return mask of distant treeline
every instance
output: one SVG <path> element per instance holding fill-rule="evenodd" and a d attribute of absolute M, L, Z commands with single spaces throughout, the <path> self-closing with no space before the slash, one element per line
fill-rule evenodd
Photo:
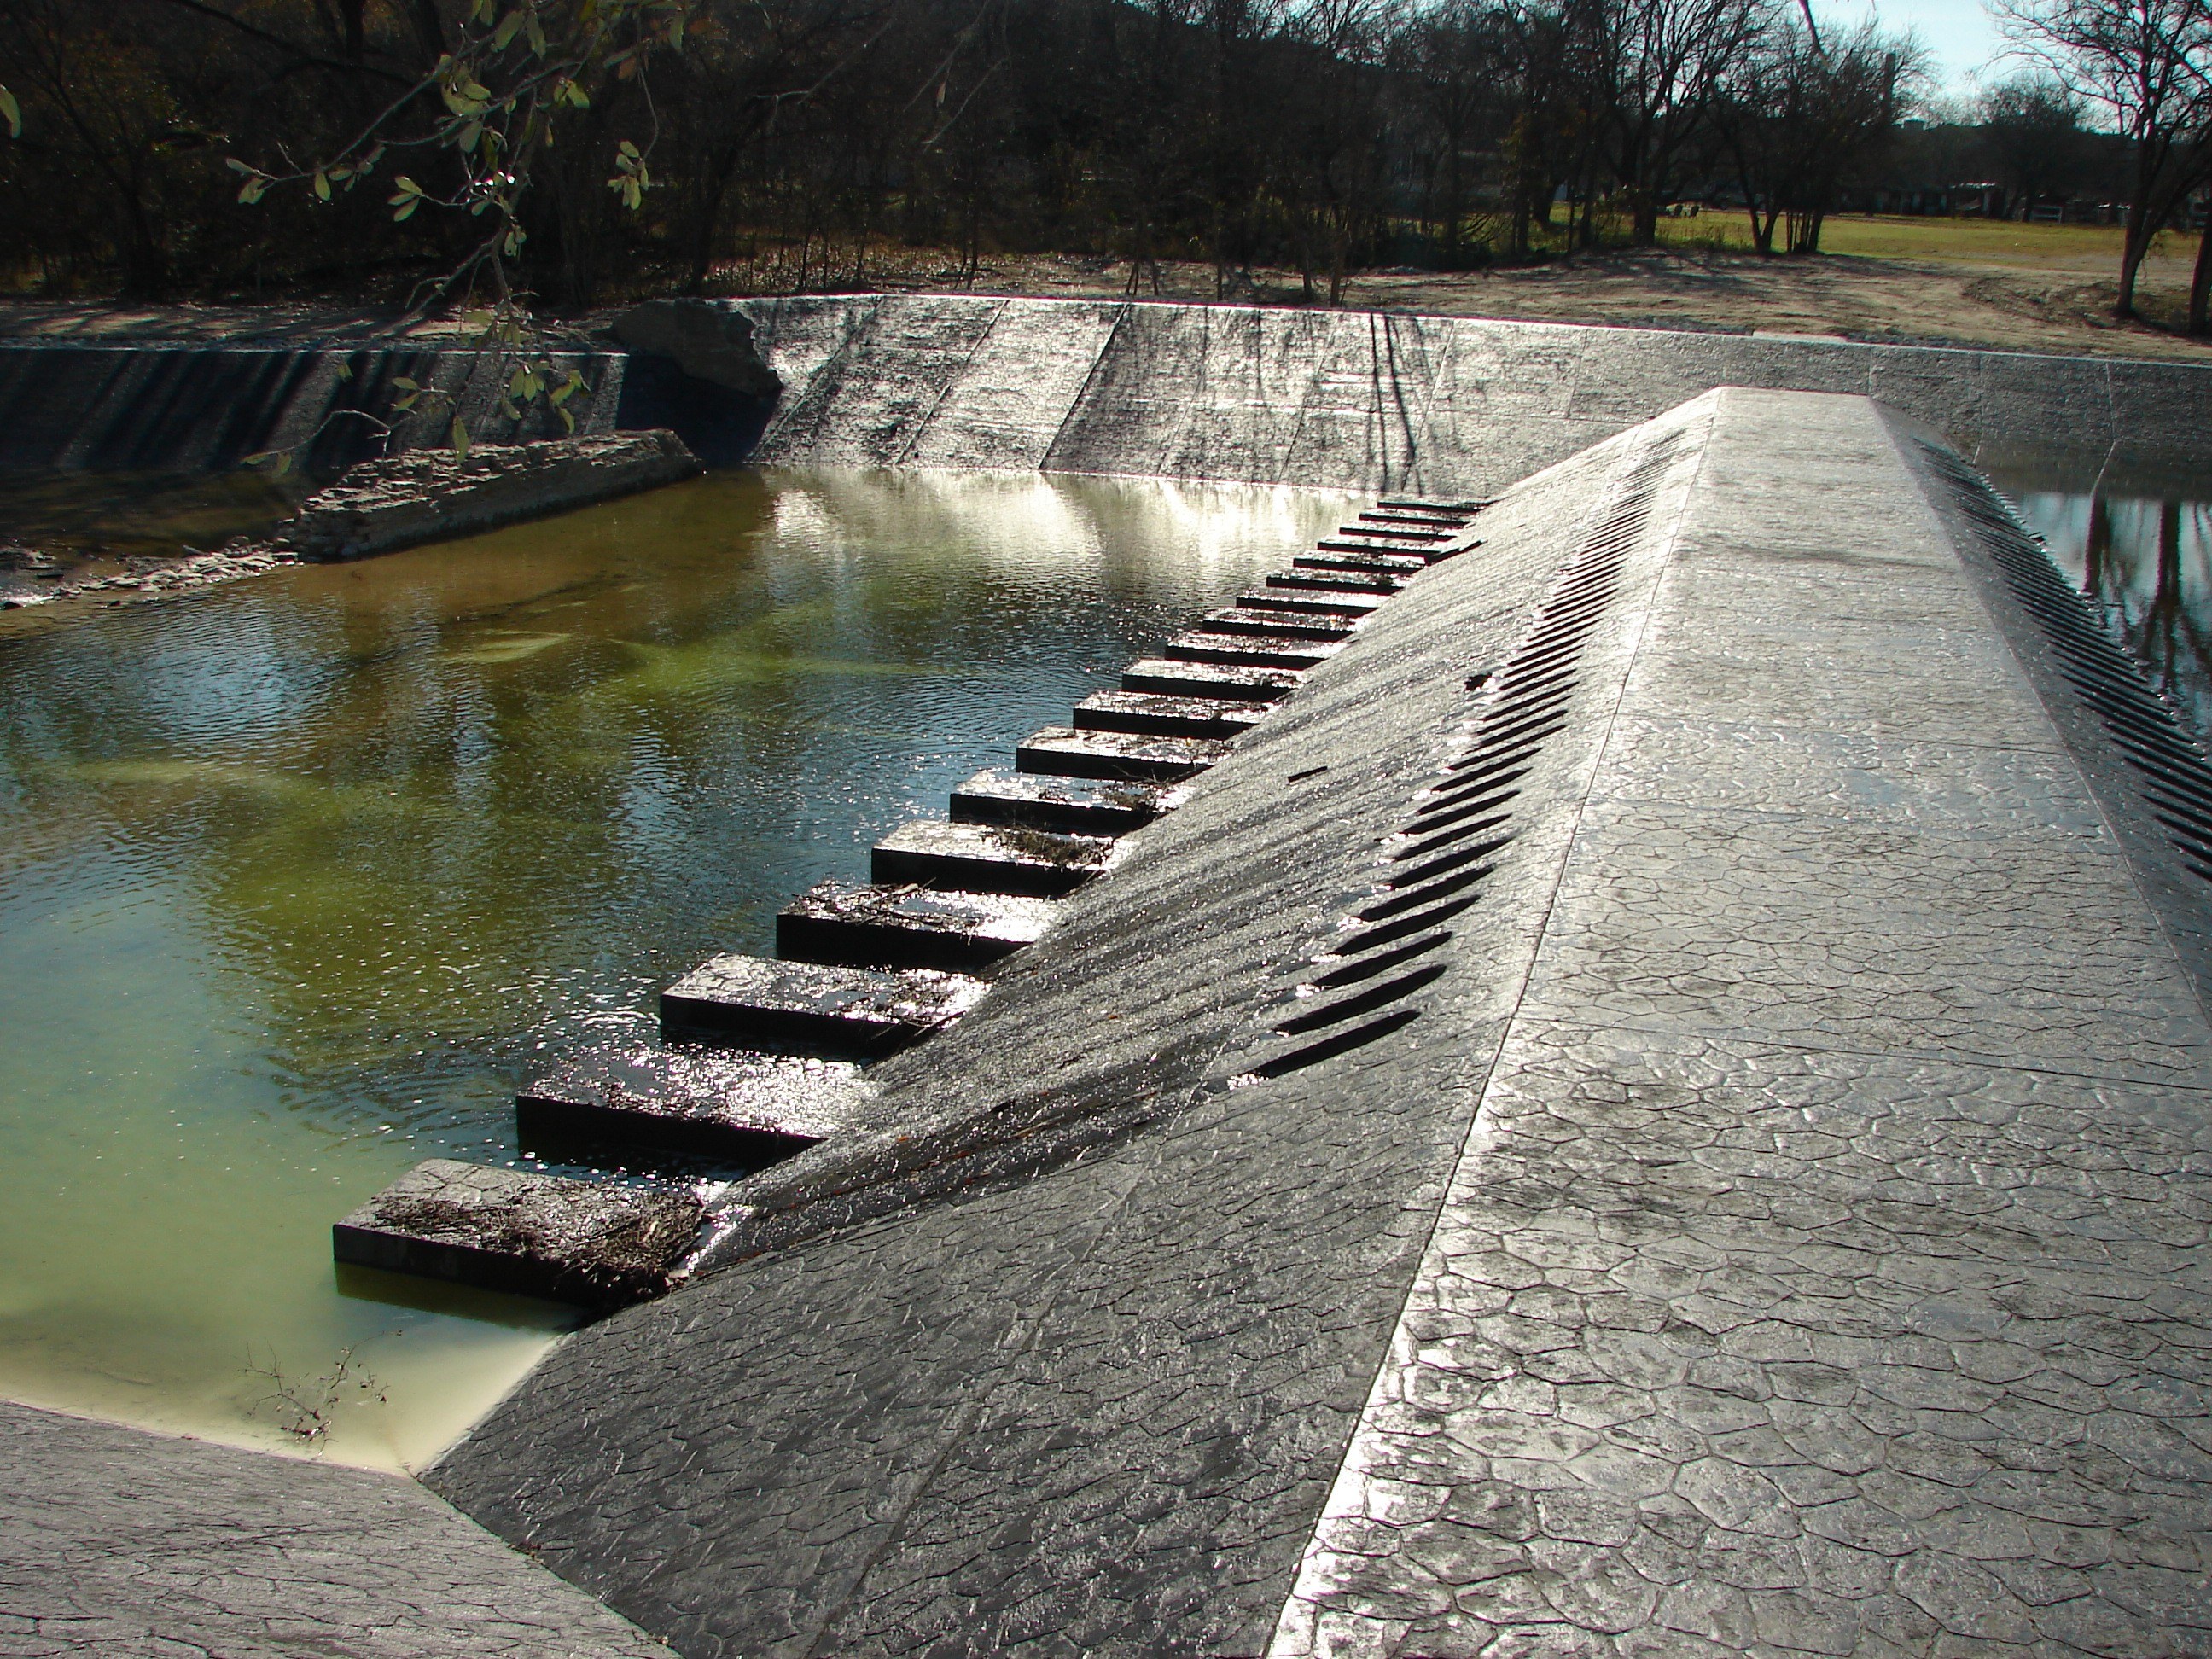
<path fill-rule="evenodd" d="M 568 309 L 647 291 L 857 286 L 889 243 L 937 247 L 969 271 L 993 251 L 1066 251 L 1127 260 L 1133 288 L 1163 258 L 1210 262 L 1225 295 L 1256 264 L 1300 270 L 1314 296 L 1334 298 L 1347 270 L 1383 263 L 1454 267 L 1616 240 L 1651 243 L 1673 204 L 1722 191 L 1749 203 L 1761 250 L 1811 252 L 1841 193 L 1875 177 L 1918 90 L 1918 55 L 1909 39 L 1824 21 L 1797 0 L 0 0 L 0 82 L 20 107 L 20 135 L 0 141 L 0 212 L 19 285 L 161 297 L 331 292 L 400 300 L 514 288 Z M 2080 130 L 2081 100 L 2056 82 L 2014 99 L 2015 149 L 2031 157 Z"/>

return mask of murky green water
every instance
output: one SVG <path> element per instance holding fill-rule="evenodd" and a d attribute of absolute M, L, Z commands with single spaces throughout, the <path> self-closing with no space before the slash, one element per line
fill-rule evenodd
<path fill-rule="evenodd" d="M 0 644 L 0 1154 L 10 1180 L 0 1215 L 0 1394 L 230 1439 L 287 1443 L 270 1369 L 315 1407 L 343 1353 L 374 1385 L 337 1389 L 325 1454 L 374 1464 L 420 1462 L 481 1410 L 541 1352 L 565 1316 L 532 1303 L 454 1297 L 441 1310 L 385 1299 L 374 1275 L 333 1279 L 329 1223 L 422 1156 L 514 1159 L 510 1092 L 535 1057 L 594 1036 L 649 1034 L 654 989 L 714 951 L 769 947 L 775 908 L 822 876 L 864 877 L 870 842 L 904 817 L 942 814 L 947 790 L 1176 629 L 1339 520 L 1341 496 L 1115 482 L 796 472 L 714 477 L 542 524 L 349 566 L 307 568 Z"/>

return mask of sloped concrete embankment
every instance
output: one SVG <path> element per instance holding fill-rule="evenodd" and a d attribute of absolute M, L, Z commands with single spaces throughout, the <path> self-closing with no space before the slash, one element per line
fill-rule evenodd
<path fill-rule="evenodd" d="M 327 478 L 364 459 L 446 444 L 456 414 L 477 443 L 505 445 L 566 435 L 570 428 L 544 401 L 522 406 L 518 419 L 502 407 L 519 358 L 507 353 L 446 345 L 185 344 L 123 340 L 101 343 L 0 342 L 0 470 L 130 470 L 188 473 L 230 470 L 261 451 L 289 450 L 304 472 Z M 578 435 L 668 428 L 710 465 L 734 465 L 750 453 L 767 417 L 776 383 L 750 350 L 745 326 L 702 307 L 659 301 L 636 309 L 617 325 L 623 349 L 551 350 L 544 358 L 557 377 L 580 374 L 584 388 L 564 400 Z M 410 410 L 397 409 L 405 381 L 428 391 Z"/>
<path fill-rule="evenodd" d="M 582 432 L 669 427 L 711 466 L 760 462 L 1058 471 L 1320 486 L 1446 497 L 1486 495 L 1719 384 L 1872 396 L 1939 430 L 1971 459 L 2033 464 L 2081 488 L 2098 478 L 2156 483 L 2212 466 L 2212 366 L 1390 314 L 957 295 L 852 295 L 718 302 L 741 341 L 707 303 L 656 301 L 617 320 L 618 349 L 556 352 L 556 368 L 582 372 L 590 389 L 568 404 Z M 554 432 L 542 410 L 516 424 L 498 410 L 509 361 L 465 349 L 125 343 L 0 343 L 0 466 L 219 470 L 262 449 L 296 447 L 319 477 L 377 452 L 401 377 L 448 392 L 481 441 L 507 442 Z M 441 442 L 451 411 L 441 403 L 398 420 L 391 451 Z"/>
<path fill-rule="evenodd" d="M 1471 1653 L 1487 1650 L 1943 1651 L 1970 1639 L 2088 1652 L 2202 1640 L 2201 1513 L 2212 1484 L 2203 1322 L 2212 1301 L 2212 1034 L 2202 990 L 2212 769 L 2118 657 L 2098 657 L 1994 499 L 1919 434 L 1863 400 L 1729 392 L 1705 398 L 1518 487 L 1485 515 L 1486 548 L 1428 570 L 1212 770 L 946 1033 L 880 1066 L 858 1126 L 741 1188 L 750 1214 L 797 1223 L 738 1244 L 722 1269 L 573 1337 L 429 1476 L 436 1490 L 688 1653 Z M 1005 1126 L 1001 1144 L 1089 1115 L 1102 1131 L 1075 1157 L 951 1159 L 955 1124 Z"/>
<path fill-rule="evenodd" d="M 1971 459 L 2004 458 L 2045 467 L 2084 488 L 2101 472 L 2156 479 L 2212 466 L 2212 366 L 1376 313 L 961 296 L 859 296 L 735 301 L 757 322 L 758 347 L 787 387 L 757 458 L 769 461 L 1059 471 L 1315 485 L 1448 497 L 1487 495 L 1720 385 L 1864 394 L 1935 428 Z"/>

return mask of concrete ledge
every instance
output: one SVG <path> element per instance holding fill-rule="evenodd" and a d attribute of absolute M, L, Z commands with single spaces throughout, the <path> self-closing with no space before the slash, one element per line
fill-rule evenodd
<path fill-rule="evenodd" d="M 560 512 L 696 475 L 702 465 L 672 431 L 658 430 L 518 445 L 477 446 L 463 456 L 448 450 L 421 450 L 356 465 L 337 483 L 309 498 L 276 532 L 278 544 L 307 559 L 322 562 L 349 560 Z"/>
<path fill-rule="evenodd" d="M 672 1040 L 729 1043 L 775 1052 L 849 1059 L 870 1058 L 909 1045 L 962 1016 L 975 1005 L 987 988 L 982 981 L 957 974 L 925 970 L 881 972 L 856 968 L 780 962 L 733 953 L 713 959 L 663 991 L 659 1003 L 664 1036 Z"/>
<path fill-rule="evenodd" d="M 342 1262 L 599 1307 L 623 1305 L 665 1291 L 672 1270 L 696 1239 L 704 1208 L 693 1194 L 567 1179 L 433 1158 L 425 1161 L 333 1226 L 333 1255 Z"/>
<path fill-rule="evenodd" d="M 627 1157 L 639 1148 L 757 1166 L 799 1152 L 850 1124 L 872 1091 L 854 1066 L 842 1062 L 708 1048 L 665 1047 L 601 1050 L 573 1056 L 528 1082 L 516 1095 L 517 1122 L 523 1146 L 534 1152 L 619 1150 Z"/>

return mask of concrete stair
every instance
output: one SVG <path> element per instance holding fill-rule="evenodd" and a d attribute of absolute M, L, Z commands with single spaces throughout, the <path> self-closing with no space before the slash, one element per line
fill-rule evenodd
<path fill-rule="evenodd" d="M 659 1000 L 663 1039 L 750 1048 L 763 1052 L 859 1060 L 877 1058 L 909 1045 L 957 1018 L 975 1006 L 987 988 L 983 981 L 968 975 L 934 970 L 887 971 L 771 960 L 742 954 L 714 957 L 663 991 Z"/>
<path fill-rule="evenodd" d="M 1077 729 L 1220 739 L 1232 738 L 1258 724 L 1270 710 L 1269 703 L 1124 690 L 1096 692 L 1075 707 L 1074 718 Z"/>
<path fill-rule="evenodd" d="M 869 969 L 922 969 L 976 975 L 1040 937 L 1054 919 L 1058 906 L 1048 898 L 902 885 L 860 884 L 828 879 L 809 889 L 778 914 L 775 945 L 783 961 Z"/>
<path fill-rule="evenodd" d="M 1215 763 L 1229 750 L 1226 742 L 1048 726 L 1017 746 L 1017 768 L 1024 772 L 1059 776 L 1164 783 L 1179 782 Z"/>
<path fill-rule="evenodd" d="M 999 823 L 921 820 L 904 824 L 875 846 L 872 854 L 871 878 L 878 884 L 906 884 L 985 893 L 1050 897 L 1067 892 L 1109 868 L 1115 853 L 1114 842 L 1103 834 L 1056 832 Z"/>

